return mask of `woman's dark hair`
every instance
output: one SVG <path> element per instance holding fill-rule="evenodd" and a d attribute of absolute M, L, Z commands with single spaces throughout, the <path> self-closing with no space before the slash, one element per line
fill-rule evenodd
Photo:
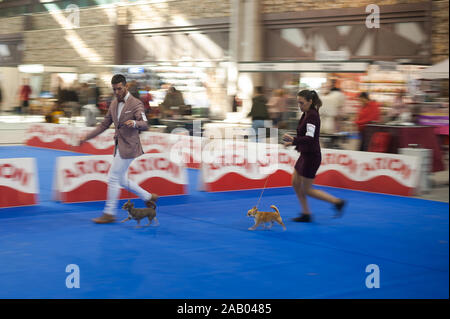
<path fill-rule="evenodd" d="M 363 98 L 369 100 L 369 96 L 367 92 L 361 92 L 359 96 L 359 98 Z"/>
<path fill-rule="evenodd" d="M 111 82 L 111 84 L 116 84 L 121 83 L 125 86 L 127 82 L 125 76 L 124 76 L 121 74 L 116 74 L 112 77 Z"/>
<path fill-rule="evenodd" d="M 302 90 L 296 95 L 299 96 L 300 96 L 304 98 L 308 101 L 312 101 L 311 106 L 313 108 L 318 111 L 321 106 L 322 106 L 322 102 L 319 97 L 315 90 Z"/>

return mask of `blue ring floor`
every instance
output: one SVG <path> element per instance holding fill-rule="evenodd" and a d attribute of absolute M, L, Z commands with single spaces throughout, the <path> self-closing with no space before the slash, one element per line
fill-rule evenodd
<path fill-rule="evenodd" d="M 324 187 L 318 187 L 334 195 L 349 200 L 341 219 L 333 219 L 334 210 L 330 204 L 309 198 L 315 221 L 309 224 L 295 223 L 289 219 L 298 215 L 300 207 L 292 188 L 265 189 L 259 208 L 268 211 L 273 203 L 277 206 L 287 227 L 286 232 L 276 223 L 271 230 L 248 231 L 254 221 L 246 216 L 247 210 L 256 204 L 261 190 L 209 193 L 197 191 L 198 171 L 189 169 L 188 196 L 161 197 L 157 211 L 160 225 L 137 229 L 135 221 L 103 225 L 94 224 L 91 219 L 101 214 L 104 202 L 65 204 L 51 200 L 54 163 L 57 156 L 70 156 L 81 154 L 22 146 L 0 146 L 0 158 L 33 157 L 37 159 L 40 193 L 39 206 L 0 209 L 0 298 L 89 299 L 350 299 L 449 299 L 449 203 Z M 80 288 L 66 288 L 66 279 L 70 274 L 65 271 L 68 264 L 78 264 L 80 277 Z M 366 288 L 366 265 L 374 264 L 379 267 L 379 288 Z M 125 211 L 119 211 L 118 220 L 126 217 Z M 143 208 L 143 203 L 136 199 L 135 206 Z"/>

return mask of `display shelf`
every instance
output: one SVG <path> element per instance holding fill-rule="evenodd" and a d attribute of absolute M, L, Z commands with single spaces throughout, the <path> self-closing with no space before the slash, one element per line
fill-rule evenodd
<path fill-rule="evenodd" d="M 374 94 L 379 94 L 390 95 L 394 95 L 394 96 L 399 94 L 400 93 L 406 93 L 407 91 L 405 90 L 403 91 L 392 92 L 388 91 L 369 91 L 369 93 Z"/>
<path fill-rule="evenodd" d="M 392 104 L 396 96 L 400 94 L 407 94 L 407 83 L 404 81 L 390 81 L 388 82 L 379 80 L 381 81 L 364 81 L 359 83 L 361 91 L 367 91 L 373 99 L 381 103 Z"/>
<path fill-rule="evenodd" d="M 360 82 L 361 85 L 378 86 L 382 85 L 387 86 L 404 86 L 408 83 L 404 82 L 370 82 Z"/>

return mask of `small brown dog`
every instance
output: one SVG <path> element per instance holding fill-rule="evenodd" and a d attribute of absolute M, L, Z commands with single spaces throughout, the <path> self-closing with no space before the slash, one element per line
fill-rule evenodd
<path fill-rule="evenodd" d="M 249 210 L 247 214 L 247 216 L 252 217 L 254 217 L 255 221 L 255 224 L 251 227 L 247 229 L 251 230 L 255 230 L 262 222 L 264 229 L 265 227 L 265 223 L 271 223 L 269 227 L 269 230 L 273 225 L 274 221 L 278 222 L 283 228 L 283 230 L 286 230 L 286 226 L 284 224 L 280 215 L 279 211 L 275 205 L 272 205 L 271 208 L 275 210 L 275 212 L 264 212 L 258 211 L 256 206 Z"/>
<path fill-rule="evenodd" d="M 134 204 L 129 200 L 123 205 L 122 209 L 123 209 L 128 211 L 128 217 L 120 222 L 122 222 L 122 223 L 131 219 L 137 220 L 137 227 L 140 227 L 140 220 L 147 217 L 149 222 L 146 226 L 150 226 L 152 222 L 152 220 L 155 220 L 157 226 L 159 223 L 156 217 L 156 213 L 155 206 L 153 209 L 152 207 L 146 208 L 134 208 Z"/>

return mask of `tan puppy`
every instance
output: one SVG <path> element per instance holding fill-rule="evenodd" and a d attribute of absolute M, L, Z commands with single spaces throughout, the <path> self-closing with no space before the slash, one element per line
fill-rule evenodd
<path fill-rule="evenodd" d="M 287 230 L 283 222 L 279 212 L 276 206 L 272 205 L 271 208 L 275 210 L 275 212 L 264 212 L 258 211 L 256 206 L 249 210 L 247 214 L 247 216 L 252 217 L 254 217 L 255 221 L 255 224 L 251 227 L 247 229 L 251 230 L 255 230 L 262 222 L 265 229 L 265 223 L 271 223 L 269 227 L 269 230 L 273 225 L 274 221 L 278 222 L 283 228 L 283 230 Z"/>
<path fill-rule="evenodd" d="M 140 220 L 147 217 L 149 222 L 146 226 L 149 226 L 152 222 L 152 220 L 155 220 L 157 226 L 159 223 L 156 217 L 156 212 L 155 208 L 134 208 L 134 204 L 129 201 L 131 200 L 129 200 L 123 205 L 122 209 L 127 210 L 128 212 L 128 217 L 120 222 L 122 222 L 122 223 L 131 219 L 137 220 L 137 227 L 140 227 Z"/>

